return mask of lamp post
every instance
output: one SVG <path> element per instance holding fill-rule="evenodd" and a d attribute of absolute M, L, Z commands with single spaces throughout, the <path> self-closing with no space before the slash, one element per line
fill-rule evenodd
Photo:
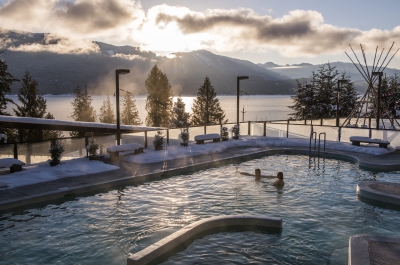
<path fill-rule="evenodd" d="M 380 115 L 380 111 L 381 95 L 381 81 L 383 74 L 383 72 L 372 72 L 372 76 L 378 76 L 379 80 L 378 87 L 378 95 L 377 110 L 376 125 L 376 129 L 379 130 Z"/>
<path fill-rule="evenodd" d="M 239 104 L 240 88 L 239 90 L 240 84 L 240 80 L 249 79 L 249 77 L 247 76 L 237 76 L 237 122 L 238 128 L 240 128 L 239 121 Z"/>
<path fill-rule="evenodd" d="M 348 83 L 347 82 L 347 80 L 338 80 L 337 87 L 337 91 L 336 108 L 336 127 L 339 127 L 339 110 L 340 94 L 340 84 Z"/>
<path fill-rule="evenodd" d="M 116 105 L 117 131 L 117 145 L 120 145 L 120 118 L 119 99 L 119 75 L 122 75 L 130 73 L 130 70 L 128 69 L 117 69 L 116 71 L 115 69 L 116 83 Z"/>
<path fill-rule="evenodd" d="M 302 110 L 302 114 L 304 122 L 304 125 L 306 125 L 305 112 L 305 106 L 303 105 L 301 106 Z"/>

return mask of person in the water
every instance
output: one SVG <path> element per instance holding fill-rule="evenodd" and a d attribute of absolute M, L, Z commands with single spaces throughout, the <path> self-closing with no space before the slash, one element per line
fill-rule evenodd
<path fill-rule="evenodd" d="M 240 174 L 250 176 L 255 176 L 255 180 L 259 180 L 262 178 L 274 178 L 276 177 L 278 179 L 273 183 L 271 184 L 274 186 L 284 186 L 283 175 L 283 173 L 278 171 L 277 176 L 270 176 L 261 175 L 261 171 L 258 167 L 256 170 L 255 168 L 255 175 L 247 173 L 248 172 L 240 172 Z"/>

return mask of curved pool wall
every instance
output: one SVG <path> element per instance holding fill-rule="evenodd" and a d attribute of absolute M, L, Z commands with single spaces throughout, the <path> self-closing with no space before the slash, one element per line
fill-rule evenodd
<path fill-rule="evenodd" d="M 127 265 L 139 265 L 160 263 L 161 262 L 178 251 L 183 249 L 196 239 L 209 234 L 218 233 L 222 231 L 233 230 L 245 231 L 252 230 L 261 230 L 280 231 L 282 227 L 282 219 L 278 218 L 262 216 L 236 215 L 230 215 L 226 216 L 218 216 L 204 219 L 189 225 L 176 232 L 141 251 L 129 256 L 127 260 Z"/>
<path fill-rule="evenodd" d="M 99 191 L 109 190 L 130 185 L 138 185 L 150 181 L 158 180 L 162 178 L 175 176 L 175 175 L 191 173 L 210 168 L 232 163 L 242 162 L 267 156 L 284 154 L 293 155 L 308 155 L 313 157 L 330 158 L 351 162 L 357 164 L 360 168 L 378 171 L 387 171 L 400 170 L 400 164 L 390 165 L 385 165 L 363 161 L 355 155 L 331 151 L 321 151 L 318 155 L 318 151 L 290 148 L 279 148 L 259 151 L 257 150 L 249 154 L 238 154 L 238 155 L 221 159 L 198 163 L 182 167 L 173 168 L 165 171 L 148 174 L 124 177 L 115 180 L 87 185 L 77 186 L 59 191 L 46 192 L 38 195 L 30 196 L 20 200 L 11 201 L 3 203 L 0 202 L 0 211 L 6 210 L 18 207 L 30 205 L 41 204 L 44 202 L 62 199 L 81 194 L 92 194 Z M 129 163 L 124 162 L 127 168 Z M 110 175 L 110 172 L 105 173 Z"/>
<path fill-rule="evenodd" d="M 233 233 L 229 232 L 208 235 L 196 240 L 184 250 L 169 258 L 164 264 L 224 264 L 228 263 L 241 264 L 255 263 L 262 264 L 347 264 L 348 241 L 351 236 L 364 233 L 399 237 L 400 211 L 376 206 L 359 201 L 356 195 L 356 185 L 361 181 L 400 181 L 400 172 L 377 173 L 361 170 L 357 165 L 343 161 L 305 156 L 276 155 L 199 171 L 192 174 L 185 174 L 89 196 L 76 197 L 61 203 L 0 215 L 0 249 L 0 264 L 20 264 L 24 263 L 41 264 L 125 264 L 129 253 L 136 253 L 190 224 L 203 219 L 221 215 L 265 215 L 284 219 L 283 228 L 280 233 L 266 233 L 255 231 Z M 254 177 L 244 176 L 238 172 L 253 172 L 258 166 L 264 175 L 270 175 L 280 171 L 284 172 L 285 186 L 280 189 L 271 185 L 272 179 L 254 181 Z M 336 258 L 344 258 L 345 262 L 337 262 Z"/>

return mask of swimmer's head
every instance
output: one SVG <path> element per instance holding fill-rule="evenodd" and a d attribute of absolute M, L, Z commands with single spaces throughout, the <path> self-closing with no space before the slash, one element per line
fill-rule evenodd
<path fill-rule="evenodd" d="M 256 170 L 255 168 L 255 175 L 256 177 L 260 177 L 261 175 L 261 171 L 258 167 Z"/>
<path fill-rule="evenodd" d="M 283 173 L 282 172 L 278 172 L 277 174 L 277 178 L 280 179 L 284 180 L 283 179 Z"/>

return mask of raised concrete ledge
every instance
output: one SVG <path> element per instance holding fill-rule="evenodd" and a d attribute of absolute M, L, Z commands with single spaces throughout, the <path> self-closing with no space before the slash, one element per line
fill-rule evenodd
<path fill-rule="evenodd" d="M 288 147 L 276 147 L 273 149 L 261 150 L 250 153 L 237 155 L 209 161 L 192 164 L 182 167 L 171 168 L 164 171 L 147 174 L 132 176 L 123 176 L 121 170 L 116 170 L 112 172 L 108 172 L 108 174 L 118 174 L 122 177 L 113 180 L 83 185 L 76 186 L 61 190 L 54 190 L 38 194 L 28 195 L 23 198 L 12 198 L 6 201 L 0 201 L 0 211 L 8 210 L 13 208 L 45 202 L 47 201 L 60 199 L 72 195 L 91 193 L 97 191 L 110 189 L 128 185 L 138 185 L 150 181 L 157 180 L 161 178 L 182 174 L 194 172 L 212 167 L 217 167 L 225 164 L 241 162 L 259 158 L 267 156 L 283 154 L 298 155 L 305 155 L 318 156 L 317 151 L 310 151 L 307 149 Z M 360 168 L 365 168 L 373 170 L 381 170 L 385 171 L 392 170 L 400 170 L 400 164 L 390 165 L 380 164 L 376 163 L 364 162 L 357 158 L 356 154 L 352 155 L 335 152 L 333 149 L 325 152 L 320 152 L 320 157 L 327 158 L 332 158 L 357 163 Z"/>
<path fill-rule="evenodd" d="M 363 181 L 358 183 L 357 188 L 357 195 L 373 200 L 393 204 L 400 205 L 400 196 L 392 193 L 385 192 L 385 190 L 389 190 L 390 188 L 394 188 L 400 190 L 400 183 L 386 182 L 367 181 Z"/>
<path fill-rule="evenodd" d="M 379 264 L 396 264 L 389 261 L 397 260 L 398 262 L 400 259 L 400 254 L 398 251 L 398 246 L 400 246 L 400 238 L 391 237 L 383 236 L 377 236 L 365 234 L 353 235 L 349 240 L 348 261 L 348 265 L 368 265 L 372 263 L 371 260 L 375 260 L 373 264 L 377 264 L 375 259 L 377 258 L 374 254 L 374 249 L 370 247 L 370 243 L 378 243 L 384 244 L 384 253 L 381 252 L 378 258 L 380 262 Z M 382 250 L 378 248 L 377 251 Z"/>
<path fill-rule="evenodd" d="M 188 245 L 196 239 L 208 232 L 208 234 L 223 231 L 230 227 L 238 228 L 242 230 L 266 229 L 270 228 L 280 230 L 282 227 L 282 219 L 278 218 L 262 216 L 234 215 L 230 215 L 226 216 L 221 216 L 213 217 L 198 221 L 192 224 L 187 226 L 165 238 L 150 246 L 132 255 L 132 253 L 127 259 L 127 265 L 133 265 L 150 264 L 162 257 L 165 258 L 176 253 L 176 250 L 182 249 L 182 245 Z"/>

